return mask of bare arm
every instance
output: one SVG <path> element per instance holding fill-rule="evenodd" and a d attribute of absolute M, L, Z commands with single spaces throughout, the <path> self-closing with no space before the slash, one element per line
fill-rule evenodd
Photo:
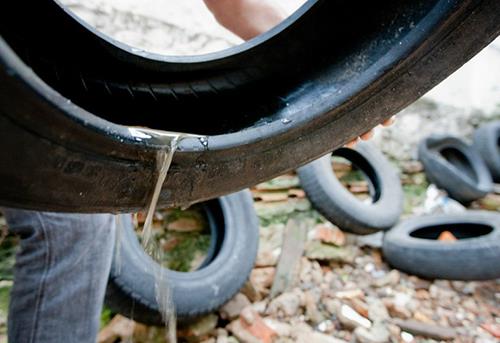
<path fill-rule="evenodd" d="M 219 24 L 245 40 L 251 39 L 258 35 L 267 31 L 275 26 L 285 19 L 288 15 L 276 2 L 276 0 L 204 0 L 205 4 L 215 17 Z M 366 140 L 370 139 L 374 135 L 374 130 L 370 130 L 350 142 L 345 146 L 353 147 L 359 139 Z M 393 120 L 391 119 L 382 124 L 385 126 L 392 124 Z"/>
<path fill-rule="evenodd" d="M 224 27 L 245 40 L 250 39 L 274 27 L 287 17 L 287 13 L 273 0 L 204 0 L 205 4 L 212 13 L 218 22 Z"/>

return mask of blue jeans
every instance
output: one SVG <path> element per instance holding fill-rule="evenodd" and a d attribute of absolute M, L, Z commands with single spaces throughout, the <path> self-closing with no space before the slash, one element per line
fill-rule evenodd
<path fill-rule="evenodd" d="M 61 342 L 69 343 L 78 342 L 95 342 L 100 322 L 100 316 L 113 255 L 116 220 L 115 215 L 105 214 L 75 214 L 40 212 L 12 209 L 3 209 L 10 231 L 21 236 L 20 249 L 16 257 L 14 276 L 14 284 L 11 294 L 8 322 L 8 343 Z"/>

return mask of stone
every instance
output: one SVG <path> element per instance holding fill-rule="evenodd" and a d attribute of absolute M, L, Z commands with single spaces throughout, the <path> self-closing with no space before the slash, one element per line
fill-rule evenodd
<path fill-rule="evenodd" d="M 376 298 L 371 298 L 368 302 L 368 318 L 374 323 L 380 322 L 384 322 L 390 319 L 390 316 L 386 308 L 386 307 L 382 301 Z"/>
<path fill-rule="evenodd" d="M 323 321 L 316 326 L 317 330 L 324 333 L 327 332 L 332 332 L 335 330 L 335 326 L 333 322 L 332 321 L 328 319 Z"/>
<path fill-rule="evenodd" d="M 383 301 L 391 317 L 394 317 L 403 319 L 407 319 L 412 317 L 412 313 L 410 310 L 403 306 L 396 304 L 394 300 L 386 298 Z"/>
<path fill-rule="evenodd" d="M 135 327 L 135 322 L 132 320 L 120 315 L 116 315 L 104 328 L 100 330 L 97 340 L 98 343 L 112 343 L 118 340 L 125 341 L 129 340 L 133 336 Z"/>
<path fill-rule="evenodd" d="M 248 280 L 243 286 L 240 290 L 240 292 L 246 296 L 250 301 L 254 302 L 259 301 L 263 298 L 265 290 L 261 292 L 257 289 L 255 284 Z"/>
<path fill-rule="evenodd" d="M 308 240 L 315 240 L 320 241 L 324 243 L 331 244 L 338 246 L 344 246 L 346 240 L 345 235 L 339 228 L 328 222 L 316 225 L 313 229 L 309 231 L 308 236 Z"/>
<path fill-rule="evenodd" d="M 228 320 L 232 320 L 238 317 L 243 309 L 251 304 L 248 298 L 242 293 L 238 293 L 229 301 L 221 307 L 219 311 L 221 318 Z"/>
<path fill-rule="evenodd" d="M 491 323 L 484 323 L 479 326 L 486 331 L 494 337 L 498 339 L 500 339 L 500 326 L 499 324 Z"/>
<path fill-rule="evenodd" d="M 337 317 L 343 326 L 349 329 L 354 329 L 358 327 L 363 327 L 367 329 L 371 328 L 371 321 L 357 313 L 354 309 L 347 305 L 343 304 L 337 313 Z"/>
<path fill-rule="evenodd" d="M 478 200 L 479 206 L 483 209 L 493 211 L 500 211 L 500 194 L 494 194 L 490 193 L 483 198 Z"/>
<path fill-rule="evenodd" d="M 357 288 L 355 289 L 339 291 L 335 292 L 334 295 L 336 298 L 344 300 L 347 299 L 352 300 L 350 299 L 360 298 L 360 299 L 364 298 L 364 293 L 361 289 Z"/>
<path fill-rule="evenodd" d="M 369 329 L 362 327 L 357 327 L 354 331 L 354 335 L 359 343 L 384 343 L 389 342 L 390 336 L 389 330 L 384 325 L 380 324 L 376 324 Z"/>
<path fill-rule="evenodd" d="M 307 291 L 306 293 L 305 291 L 305 314 L 308 321 L 315 325 L 317 325 L 326 319 L 324 317 L 319 310 L 317 304 L 319 300 L 315 297 L 311 291 Z"/>
<path fill-rule="evenodd" d="M 311 276 L 311 281 L 316 285 L 318 285 L 322 283 L 323 281 L 323 272 L 320 265 L 317 261 L 313 261 L 312 265 Z"/>
<path fill-rule="evenodd" d="M 400 272 L 394 269 L 390 271 L 390 272 L 379 278 L 374 281 L 373 284 L 376 287 L 382 287 L 390 285 L 395 285 L 399 283 L 400 277 Z"/>
<path fill-rule="evenodd" d="M 318 241 L 312 241 L 307 244 L 305 253 L 307 258 L 315 260 L 332 261 L 336 262 L 352 264 L 354 260 L 358 253 L 358 251 L 355 247 L 351 246 L 338 247 L 328 244 L 322 243 Z"/>
<path fill-rule="evenodd" d="M 414 174 L 423 172 L 423 166 L 421 162 L 416 160 L 411 160 L 409 161 L 404 161 L 401 163 L 401 167 L 404 173 L 407 174 Z"/>
<path fill-rule="evenodd" d="M 457 238 L 449 231 L 444 231 L 442 232 L 441 232 L 437 239 L 438 241 L 447 242 L 453 242 L 457 241 Z"/>
<path fill-rule="evenodd" d="M 261 315 L 265 313 L 267 308 L 268 302 L 268 300 L 264 300 L 256 302 L 255 302 L 251 305 L 257 313 L 261 314 Z"/>
<path fill-rule="evenodd" d="M 242 311 L 239 319 L 233 321 L 227 327 L 240 342 L 245 343 L 271 343 L 273 339 L 277 335 L 275 331 L 267 325 L 257 312 L 250 306 Z"/>
<path fill-rule="evenodd" d="M 286 323 L 267 317 L 263 318 L 263 319 L 266 325 L 276 332 L 279 337 L 286 337 L 290 336 L 292 331 L 292 327 L 290 324 Z"/>
<path fill-rule="evenodd" d="M 324 307 L 330 315 L 335 316 L 336 316 L 342 305 L 343 304 L 339 301 L 340 300 L 327 298 L 323 300 L 323 305 Z"/>
<path fill-rule="evenodd" d="M 282 294 L 271 301 L 268 307 L 268 314 L 272 315 L 275 317 L 284 317 L 282 316 L 290 317 L 296 315 L 299 311 L 301 304 L 301 299 L 300 295 L 296 292 L 288 292 Z"/>
<path fill-rule="evenodd" d="M 183 232 L 198 232 L 204 230 L 205 224 L 200 218 L 192 217 L 182 217 L 172 222 L 168 222 L 167 227 L 168 231 Z"/>
<path fill-rule="evenodd" d="M 286 225 L 281 224 L 275 224 L 260 228 L 259 235 L 259 245 L 257 257 L 255 265 L 258 267 L 264 267 L 275 266 L 279 258 L 281 252 L 281 248 L 283 240 L 283 233 Z"/>
<path fill-rule="evenodd" d="M 428 290 L 431 284 L 432 284 L 430 281 L 416 277 L 417 276 L 410 276 L 409 279 L 412 283 L 415 290 L 421 290 L 419 289 Z"/>
<path fill-rule="evenodd" d="M 292 336 L 294 338 L 294 342 L 320 343 L 347 343 L 346 341 L 318 332 L 316 332 L 308 325 L 304 323 L 301 323 L 293 327 Z"/>
<path fill-rule="evenodd" d="M 366 318 L 368 318 L 369 314 L 369 310 L 368 306 L 362 299 L 354 298 L 355 299 L 350 299 L 349 303 L 352 308 L 361 315 Z"/>
<path fill-rule="evenodd" d="M 180 337 L 191 339 L 196 338 L 198 341 L 210 334 L 216 328 L 218 321 L 218 316 L 214 314 L 209 314 L 202 317 L 188 323 L 184 325 L 178 327 L 177 334 Z"/>
<path fill-rule="evenodd" d="M 222 328 L 218 328 L 217 327 L 216 332 L 217 337 L 227 337 L 228 335 L 228 334 L 227 330 L 226 330 Z"/>
<path fill-rule="evenodd" d="M 368 182 L 363 180 L 364 181 L 355 181 L 349 182 L 348 187 L 348 188 L 350 192 L 355 194 L 362 193 L 369 193 L 369 187 Z"/>
<path fill-rule="evenodd" d="M 408 320 L 394 319 L 393 322 L 403 330 L 414 335 L 426 337 L 439 340 L 447 340 L 452 339 L 456 337 L 456 331 L 451 328 L 435 325 L 421 322 L 414 320 Z"/>
<path fill-rule="evenodd" d="M 250 280 L 255 286 L 258 290 L 263 291 L 271 287 L 274 279 L 276 269 L 273 267 L 266 267 L 264 268 L 254 268 L 250 275 Z"/>
<path fill-rule="evenodd" d="M 322 333 L 316 332 L 312 332 L 308 334 L 304 333 L 298 336 L 296 342 L 321 343 L 347 343 L 347 341 L 327 335 Z"/>

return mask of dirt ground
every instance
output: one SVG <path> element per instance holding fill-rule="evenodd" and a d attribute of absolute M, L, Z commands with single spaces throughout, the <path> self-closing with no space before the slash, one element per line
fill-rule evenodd
<path fill-rule="evenodd" d="M 500 280 L 484 282 L 467 282 L 423 279 L 394 270 L 385 262 L 380 247 L 382 235 L 378 234 L 363 237 L 344 233 L 337 227 L 327 221 L 313 209 L 305 196 L 295 175 L 288 174 L 252 188 L 256 208 L 260 221 L 260 244 L 256 264 L 247 283 L 233 299 L 218 311 L 179 327 L 179 340 L 189 342 L 319 342 L 433 342 L 444 341 L 467 342 L 494 342 L 498 340 Z M 428 185 L 419 162 L 399 164 L 405 197 L 405 218 L 422 213 Z M 136 342 L 163 342 L 164 329 L 147 327 L 116 315 L 101 333 L 101 342 L 124 341 L 131 337 Z M 286 279 L 287 286 L 275 291 L 276 284 L 281 284 L 276 276 L 278 265 L 284 249 L 290 249 L 283 241 L 296 228 L 307 232 L 301 257 L 289 271 L 280 277 Z M 368 184 L 346 165 L 337 166 L 337 174 L 349 190 L 362 199 L 368 198 Z M 500 211 L 500 194 L 490 194 L 485 198 L 472 204 L 471 208 Z M 188 266 L 199 259 L 191 249 L 189 255 L 175 254 Z M 165 223 L 159 214 L 156 228 L 158 232 L 164 232 Z M 171 250 L 174 245 L 166 244 Z"/>

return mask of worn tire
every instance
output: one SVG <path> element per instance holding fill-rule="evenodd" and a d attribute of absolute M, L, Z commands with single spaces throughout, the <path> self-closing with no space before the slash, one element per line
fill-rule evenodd
<path fill-rule="evenodd" d="M 421 217 L 415 217 L 402 222 L 385 234 L 383 245 L 383 253 L 386 260 L 394 267 L 407 273 L 430 279 L 471 280 L 483 280 L 500 278 L 500 214 L 491 212 L 473 211 L 468 211 L 461 214 L 445 215 L 436 215 Z M 486 228 L 492 228 L 491 232 L 478 237 L 460 240 L 453 242 L 443 242 L 435 240 L 412 237 L 411 234 L 418 230 L 428 228 L 432 226 L 439 226 L 430 235 L 435 239 L 439 234 L 439 230 L 445 229 L 451 231 L 458 238 L 466 232 L 485 232 Z M 466 225 L 475 225 L 470 228 Z"/>
<path fill-rule="evenodd" d="M 346 189 L 336 177 L 331 165 L 331 153 L 311 163 L 298 169 L 298 173 L 301 184 L 313 206 L 330 221 L 345 231 L 361 235 L 373 233 L 380 230 L 387 230 L 398 221 L 403 209 L 403 194 L 400 180 L 396 170 L 379 150 L 369 143 L 359 142 L 355 149 L 343 148 L 336 150 L 333 155 L 344 157 L 350 161 L 359 168 L 369 180 L 371 196 L 376 202 L 368 204 L 358 199 Z"/>
<path fill-rule="evenodd" d="M 491 176 L 484 162 L 478 152 L 471 146 L 456 137 L 445 135 L 433 135 L 421 141 L 418 148 L 418 156 L 423 165 L 428 179 L 439 187 L 443 189 L 454 199 L 465 204 L 483 197 L 487 194 L 492 191 L 492 183 Z"/>
<path fill-rule="evenodd" d="M 237 293 L 247 279 L 253 267 L 257 252 L 258 240 L 258 221 L 254 210 L 251 196 L 247 190 L 206 202 L 205 206 L 216 221 L 218 236 L 217 248 L 213 257 L 205 266 L 195 271 L 186 273 L 164 270 L 166 281 L 171 288 L 178 319 L 188 319 L 209 313 L 222 305 Z M 131 223 L 123 227 L 122 241 L 120 245 L 119 261 L 113 261 L 106 297 L 106 303 L 111 310 L 143 323 L 153 325 L 161 325 L 163 322 L 156 299 L 154 274 L 161 267 L 145 253 L 134 232 Z"/>
<path fill-rule="evenodd" d="M 490 123 L 483 125 L 476 130 L 474 134 L 474 146 L 483 158 L 495 182 L 500 183 L 500 121 L 495 121 Z"/>
<path fill-rule="evenodd" d="M 382 122 L 418 98 L 465 63 L 500 33 L 500 2 L 496 0 L 426 0 L 382 2 L 311 0 L 274 29 L 241 45 L 216 53 L 194 57 L 164 56 L 142 52 L 115 41 L 78 20 L 53 0 L 36 0 L 27 5 L 21 1 L 5 1 L 0 12 L 0 141 L 0 204 L 5 206 L 71 212 L 133 212 L 146 206 L 157 175 L 155 165 L 157 150 L 166 147 L 161 139 L 138 136 L 125 125 L 140 125 L 163 130 L 196 133 L 203 137 L 189 137 L 181 142 L 159 200 L 161 206 L 178 206 L 227 194 L 271 178 L 315 160 Z"/>

